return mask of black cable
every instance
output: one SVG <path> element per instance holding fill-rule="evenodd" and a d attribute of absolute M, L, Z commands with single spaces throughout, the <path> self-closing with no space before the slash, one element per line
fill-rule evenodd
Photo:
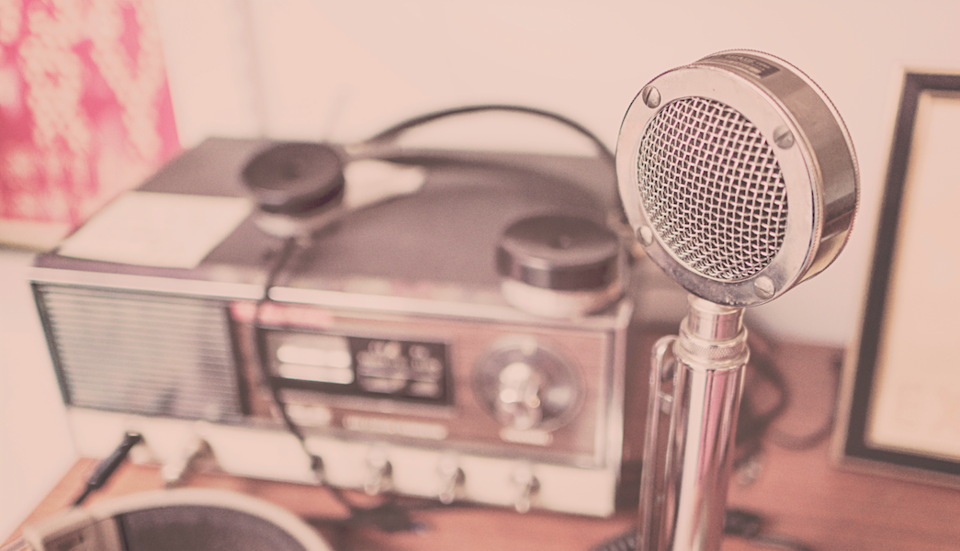
<path fill-rule="evenodd" d="M 836 408 L 831 408 L 826 418 L 820 427 L 806 434 L 791 434 L 775 429 L 771 429 L 768 438 L 771 443 L 781 448 L 792 451 L 802 451 L 814 448 L 831 435 L 835 424 Z M 833 397 L 830 403 L 834 404 L 839 393 L 840 381 L 842 366 L 842 355 L 838 354 L 833 360 L 831 367 L 831 372 L 833 376 Z"/>
<path fill-rule="evenodd" d="M 317 483 L 324 484 L 323 464 L 322 459 L 310 451 L 307 445 L 305 436 L 298 425 L 292 420 L 286 407 L 280 396 L 279 390 L 271 381 L 272 375 L 269 371 L 269 363 L 264 338 L 260 330 L 264 305 L 270 301 L 269 292 L 298 247 L 298 241 L 296 236 L 290 236 L 285 239 L 269 270 L 265 281 L 263 294 L 256 305 L 252 321 L 257 357 L 264 383 L 270 390 L 273 401 L 287 430 L 296 438 L 304 452 L 310 460 L 310 468 L 317 478 Z"/>
<path fill-rule="evenodd" d="M 760 454 L 763 442 L 768 433 L 773 422 L 783 414 L 790 405 L 791 397 L 790 391 L 783 376 L 773 358 L 776 354 L 776 347 L 758 333 L 754 332 L 750 334 L 751 359 L 748 366 L 749 376 L 756 377 L 749 384 L 757 385 L 763 383 L 767 384 L 776 394 L 773 404 L 761 410 L 754 400 L 754 392 L 744 392 L 741 401 L 741 409 L 738 421 L 734 465 L 735 469 L 744 465 Z"/>
<path fill-rule="evenodd" d="M 414 521 L 410 515 L 411 510 L 431 508 L 427 506 L 415 508 L 403 505 L 392 498 L 372 507 L 360 507 L 347 498 L 342 489 L 329 483 L 325 476 L 322 458 L 311 451 L 308 447 L 305 434 L 290 416 L 277 385 L 271 383 L 265 338 L 261 332 L 262 314 L 265 304 L 270 302 L 269 291 L 296 252 L 299 243 L 296 237 L 288 237 L 284 241 L 268 272 L 262 297 L 257 302 L 252 321 L 258 361 L 264 382 L 270 390 L 273 401 L 286 428 L 297 440 L 300 446 L 310 461 L 310 468 L 316 478 L 316 483 L 328 490 L 335 499 L 350 512 L 346 518 L 306 518 L 305 521 L 318 528 L 332 526 L 349 528 L 366 525 L 372 525 L 387 533 L 419 530 L 423 525 Z M 435 507 L 447 507 L 437 503 Z"/>
<path fill-rule="evenodd" d="M 611 163 L 615 163 L 615 155 L 595 134 L 577 122 L 562 115 L 553 112 L 530 107 L 507 104 L 480 104 L 453 108 L 431 112 L 402 121 L 386 129 L 363 141 L 360 145 L 371 146 L 394 142 L 401 134 L 410 129 L 443 118 L 464 114 L 486 111 L 499 111 L 518 112 L 547 118 L 556 121 L 573 129 L 585 136 L 593 143 L 599 155 Z"/>
<path fill-rule="evenodd" d="M 810 449 L 818 445 L 831 435 L 835 421 L 835 411 L 832 407 L 826 418 L 820 426 L 806 434 L 789 434 L 778 429 L 772 425 L 790 406 L 792 399 L 791 391 L 779 368 L 773 360 L 777 354 L 776 347 L 755 334 L 751 334 L 751 352 L 750 373 L 759 378 L 752 382 L 748 381 L 748 385 L 768 384 L 778 396 L 773 405 L 760 412 L 752 399 L 753 393 L 745 391 L 742 400 L 740 417 L 738 421 L 737 449 L 733 467 L 738 468 L 748 463 L 760 454 L 764 443 L 770 444 L 789 451 L 802 451 Z M 842 355 L 837 355 L 831 363 L 831 372 L 833 376 L 833 402 L 839 392 Z"/>

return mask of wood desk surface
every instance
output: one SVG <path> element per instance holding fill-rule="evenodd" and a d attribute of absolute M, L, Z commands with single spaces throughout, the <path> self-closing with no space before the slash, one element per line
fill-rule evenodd
<path fill-rule="evenodd" d="M 765 441 L 758 468 L 747 485 L 739 475 L 731 483 L 729 505 L 759 513 L 766 519 L 765 529 L 801 542 L 814 551 L 882 551 L 886 550 L 935 551 L 960 550 L 960 490 L 926 485 L 838 469 L 830 461 L 827 440 L 809 449 L 795 452 Z M 556 549 L 584 551 L 630 528 L 635 522 L 636 510 L 624 510 L 607 519 L 535 512 L 522 515 L 500 508 L 467 506 L 416 511 L 412 516 L 426 527 L 420 532 L 387 533 L 368 527 L 323 532 L 338 551 L 383 550 L 511 550 Z M 793 392 L 791 405 L 774 427 L 780 434 L 804 434 L 816 429 L 832 414 L 835 382 L 830 366 L 838 350 L 784 344 L 776 352 L 777 361 Z M 303 517 L 345 517 L 347 511 L 325 489 L 294 484 L 245 479 L 216 473 L 202 473 L 192 476 L 187 485 L 239 491 L 276 503 Z M 81 458 L 23 523 L 32 523 L 56 514 L 74 499 L 97 462 Z M 88 503 L 162 487 L 156 467 L 128 464 L 122 467 L 104 489 L 90 497 Z M 722 551 L 767 549 L 747 540 L 731 537 L 724 540 Z M 356 493 L 347 493 L 360 504 L 371 499 Z"/>

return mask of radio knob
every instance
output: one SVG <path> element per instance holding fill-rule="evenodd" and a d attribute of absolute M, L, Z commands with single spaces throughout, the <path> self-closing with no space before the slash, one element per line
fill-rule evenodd
<path fill-rule="evenodd" d="M 500 418 L 509 419 L 511 427 L 521 430 L 533 428 L 539 425 L 543 415 L 540 397 L 540 391 L 542 379 L 534 367 L 521 361 L 509 364 L 499 372 L 499 391 L 495 403 L 498 409 L 497 413 Z"/>
<path fill-rule="evenodd" d="M 491 351 L 478 362 L 474 372 L 474 389 L 480 401 L 493 416 L 505 427 L 520 430 L 538 429 L 543 430 L 553 430 L 566 423 L 575 412 L 580 402 L 582 391 L 582 386 L 578 372 L 572 363 L 558 353 L 543 346 L 536 339 L 516 337 L 496 343 Z"/>

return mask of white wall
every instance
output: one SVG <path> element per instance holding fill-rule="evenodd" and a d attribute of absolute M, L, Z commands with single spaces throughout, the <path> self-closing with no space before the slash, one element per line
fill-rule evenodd
<path fill-rule="evenodd" d="M 349 141 L 359 139 L 403 118 L 442 107 L 487 102 L 517 103 L 556 111 L 583 123 L 614 149 L 622 116 L 637 91 L 656 74 L 725 48 L 761 49 L 792 62 L 811 76 L 833 100 L 849 127 L 859 156 L 863 187 L 861 213 L 848 248 L 830 270 L 751 314 L 753 323 L 791 339 L 840 345 L 848 341 L 857 326 L 902 72 L 907 67 L 947 71 L 960 70 L 960 39 L 954 24 L 960 20 L 960 4 L 948 1 L 914 0 L 772 2 L 753 0 L 656 2 L 650 1 L 577 1 L 501 0 L 478 2 L 364 0 L 351 2 L 316 0 L 210 0 L 199 3 L 186 0 L 157 0 L 180 134 L 186 146 L 212 134 L 249 135 Z"/>
<path fill-rule="evenodd" d="M 0 544 L 77 458 L 67 427 L 64 410 L 38 316 L 27 281 L 27 270 L 34 255 L 0 248 L 0 497 Z"/>
<path fill-rule="evenodd" d="M 775 54 L 800 67 L 826 91 L 844 117 L 857 148 L 862 178 L 862 209 L 850 244 L 837 263 L 822 275 L 752 313 L 752 323 L 790 339 L 842 345 L 856 332 L 903 68 L 960 71 L 960 2 L 928 0 L 688 1 L 406 0 L 363 0 L 348 2 L 309 0 L 157 0 L 179 131 L 184 145 L 192 145 L 209 135 L 255 136 L 349 141 L 361 138 L 403 118 L 439 108 L 472 103 L 517 103 L 556 111 L 585 124 L 613 149 L 624 110 L 643 84 L 661 72 L 719 50 L 734 48 L 758 49 Z M 0 252 L 2 279 L 0 290 L 0 376 L 0 495 L 6 496 L 0 514 L 0 536 L 27 505 L 40 497 L 71 456 L 49 366 L 24 286 L 19 284 L 24 256 Z M 41 437 L 53 434 L 56 457 L 43 460 Z M 22 387 L 20 369 L 33 370 Z M 25 470 L 27 458 L 39 459 Z"/>

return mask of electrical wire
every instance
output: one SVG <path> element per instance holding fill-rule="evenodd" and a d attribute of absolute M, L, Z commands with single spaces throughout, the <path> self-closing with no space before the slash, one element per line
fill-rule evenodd
<path fill-rule="evenodd" d="M 791 399 L 791 393 L 782 374 L 773 359 L 777 348 L 758 332 L 752 331 L 748 337 L 751 354 L 749 366 L 747 386 L 763 387 L 774 392 L 773 403 L 762 407 L 755 398 L 756 392 L 744 392 L 741 399 L 741 405 L 737 428 L 734 467 L 736 469 L 748 464 L 760 454 L 764 440 L 774 422 L 788 409 Z"/>
<path fill-rule="evenodd" d="M 272 375 L 269 371 L 265 339 L 262 333 L 264 307 L 270 302 L 269 291 L 299 249 L 299 241 L 294 235 L 285 239 L 275 256 L 266 276 L 263 296 L 257 302 L 252 321 L 257 358 L 264 384 L 268 387 L 278 413 L 288 432 L 294 436 L 307 457 L 317 485 L 325 488 L 348 512 L 347 517 L 309 517 L 302 519 L 316 528 L 352 528 L 362 526 L 373 526 L 384 532 L 417 531 L 424 527 L 410 516 L 412 511 L 433 508 L 446 508 L 451 506 L 438 503 L 415 506 L 403 504 L 391 497 L 374 506 L 366 507 L 357 505 L 348 498 L 342 489 L 330 483 L 325 476 L 323 459 L 310 449 L 304 432 L 291 417 L 276 385 L 271 383 Z"/>
<path fill-rule="evenodd" d="M 439 156 L 428 150 L 418 150 L 408 151 L 396 146 L 396 142 L 409 130 L 446 118 L 473 113 L 501 111 L 531 115 L 553 121 L 569 128 L 587 138 L 594 148 L 598 159 L 609 168 L 609 174 L 616 175 L 616 157 L 614 152 L 594 133 L 579 123 L 567 117 L 551 111 L 514 104 L 479 104 L 456 107 L 427 113 L 401 121 L 351 146 L 347 147 L 354 159 L 371 158 L 425 166 L 445 162 L 452 162 L 463 166 L 499 168 L 506 166 L 503 159 L 486 159 L 460 155 L 454 156 Z M 619 196 L 615 175 L 612 180 L 613 186 L 612 195 L 607 206 L 615 213 L 622 227 L 615 227 L 619 231 L 624 231 L 626 216 L 619 201 L 611 198 Z M 535 170 L 518 165 L 510 167 L 515 170 Z M 626 230 L 627 234 L 633 238 L 633 230 Z M 612 218 L 610 222 L 617 226 Z"/>
<path fill-rule="evenodd" d="M 775 427 L 774 422 L 790 408 L 793 397 L 791 390 L 774 359 L 779 354 L 777 346 L 759 333 L 753 331 L 750 337 L 751 357 L 749 374 L 754 378 L 747 381 L 747 386 L 764 387 L 776 394 L 772 404 L 762 408 L 753 397 L 755 392 L 744 392 L 737 431 L 737 449 L 733 467 L 738 468 L 755 459 L 761 452 L 765 443 L 790 451 L 804 451 L 821 444 L 832 432 L 835 420 L 835 411 L 831 409 L 820 426 L 806 434 L 789 434 Z M 842 356 L 838 354 L 831 363 L 833 404 L 839 391 Z"/>
<path fill-rule="evenodd" d="M 781 448 L 792 451 L 804 451 L 817 446 L 831 435 L 834 427 L 836 414 L 835 409 L 831 408 L 828 415 L 819 427 L 806 434 L 792 434 L 781 431 L 772 427 L 767 437 L 768 441 Z M 835 403 L 839 392 L 842 363 L 842 355 L 838 354 L 833 360 L 831 367 L 833 386 L 833 391 L 831 403 Z"/>
<path fill-rule="evenodd" d="M 262 315 L 265 305 L 270 302 L 269 293 L 275 284 L 277 279 L 295 253 L 299 246 L 297 235 L 285 238 L 268 271 L 264 286 L 263 296 L 257 302 L 252 320 L 252 328 L 257 355 L 257 359 L 264 383 L 270 391 L 273 402 L 286 428 L 297 440 L 300 446 L 310 461 L 310 470 L 314 474 L 318 484 L 325 484 L 324 468 L 322 458 L 312 452 L 308 447 L 305 435 L 301 429 L 290 416 L 285 404 L 281 398 L 279 388 L 271 382 L 272 374 L 270 373 L 266 347 L 261 329 L 262 323 Z M 338 492 L 334 492 L 338 499 L 343 496 Z"/>
<path fill-rule="evenodd" d="M 428 113 L 402 121 L 381 131 L 373 136 L 363 141 L 359 145 L 367 147 L 393 143 L 407 130 L 444 118 L 459 115 L 487 111 L 495 111 L 516 112 L 538 116 L 553 120 L 569 127 L 588 138 L 596 148 L 598 155 L 611 163 L 615 165 L 615 155 L 595 134 L 577 122 L 562 115 L 549 111 L 525 106 L 506 104 L 480 104 L 440 110 Z"/>

